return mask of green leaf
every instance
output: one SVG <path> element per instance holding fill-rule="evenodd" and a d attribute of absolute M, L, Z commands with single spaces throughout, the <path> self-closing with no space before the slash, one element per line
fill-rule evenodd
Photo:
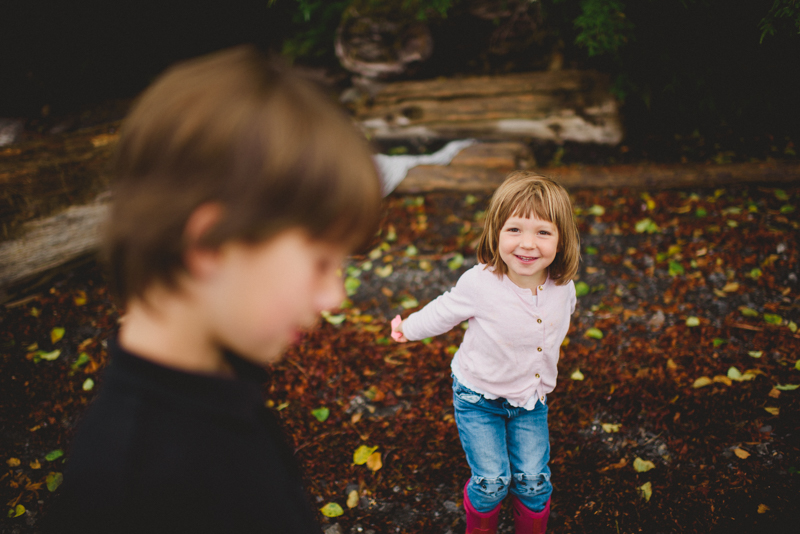
<path fill-rule="evenodd" d="M 590 290 L 589 285 L 582 281 L 578 281 L 580 282 L 575 283 L 576 296 L 581 297 L 589 294 Z"/>
<path fill-rule="evenodd" d="M 477 198 L 473 195 L 471 194 L 467 194 L 464 201 L 465 205 L 472 205 L 476 203 L 477 202 Z"/>
<path fill-rule="evenodd" d="M 329 408 L 325 407 L 321 407 L 316 409 L 312 410 L 312 415 L 320 422 L 325 422 L 328 418 L 330 414 Z"/>
<path fill-rule="evenodd" d="M 34 361 L 44 360 L 51 361 L 56 360 L 60 356 L 61 352 L 59 349 L 57 349 L 51 352 L 48 352 L 40 350 L 35 353 L 34 357 Z"/>
<path fill-rule="evenodd" d="M 727 340 L 720 338 L 714 338 L 713 341 L 713 346 L 716 348 L 728 342 Z"/>
<path fill-rule="evenodd" d="M 464 262 L 464 258 L 462 254 L 456 253 L 454 257 L 447 263 L 449 270 L 457 270 L 462 266 Z"/>
<path fill-rule="evenodd" d="M 650 234 L 658 232 L 660 229 L 656 223 L 649 218 L 646 218 L 639 221 L 635 224 L 635 231 L 638 233 L 648 233 Z"/>
<path fill-rule="evenodd" d="M 782 324 L 783 320 L 781 316 L 776 314 L 764 313 L 763 318 L 766 323 L 774 325 L 778 325 Z"/>
<path fill-rule="evenodd" d="M 738 308 L 742 315 L 748 317 L 756 317 L 760 316 L 758 312 L 750 308 L 743 306 L 741 306 Z"/>
<path fill-rule="evenodd" d="M 755 280 L 761 277 L 763 273 L 762 273 L 761 269 L 757 268 L 753 268 L 748 275 L 751 278 Z"/>
<path fill-rule="evenodd" d="M 64 451 L 60 449 L 55 449 L 47 454 L 44 458 L 48 461 L 53 461 L 63 456 L 64 455 Z"/>
<path fill-rule="evenodd" d="M 63 481 L 63 477 L 62 473 L 58 472 L 50 472 L 46 478 L 46 486 L 50 492 L 55 492 L 58 487 L 60 486 Z"/>
<path fill-rule="evenodd" d="M 603 339 L 603 334 L 601 330 L 593 327 L 594 328 L 590 328 L 584 333 L 585 337 L 595 339 Z"/>
<path fill-rule="evenodd" d="M 595 204 L 588 209 L 588 213 L 592 215 L 598 216 L 602 216 L 605 212 L 605 208 L 603 206 Z"/>
<path fill-rule="evenodd" d="M 74 371 L 87 364 L 90 360 L 89 356 L 83 351 L 78 357 L 75 362 L 72 363 L 71 368 Z"/>
<path fill-rule="evenodd" d="M 21 504 L 17 504 L 14 508 L 9 510 L 7 514 L 9 518 L 13 518 L 18 517 L 24 514 L 26 510 L 25 507 Z"/>
<path fill-rule="evenodd" d="M 333 315 L 327 311 L 322 311 L 321 314 L 326 321 L 334 325 L 338 325 L 344 322 L 346 318 L 346 314 Z"/>
<path fill-rule="evenodd" d="M 685 271 L 682 265 L 676 261 L 672 260 L 669 263 L 668 272 L 670 276 L 675 276 L 684 275 Z"/>
<path fill-rule="evenodd" d="M 350 276 L 345 279 L 344 286 L 347 296 L 351 296 L 355 294 L 362 282 L 357 278 Z"/>
<path fill-rule="evenodd" d="M 319 509 L 324 516 L 331 518 L 338 517 L 344 514 L 344 512 L 342 508 L 339 504 L 335 503 L 329 503 Z"/>
<path fill-rule="evenodd" d="M 761 358 L 763 354 L 763 351 L 748 351 L 748 355 L 754 358 Z"/>
<path fill-rule="evenodd" d="M 646 472 L 656 467 L 654 463 L 650 461 L 644 460 L 638 457 L 634 460 L 633 465 L 634 469 L 638 472 Z"/>
<path fill-rule="evenodd" d="M 799 360 L 797 361 L 796 361 L 795 365 L 795 369 L 799 371 L 800 371 L 800 360 Z"/>
<path fill-rule="evenodd" d="M 800 385 L 792 384 L 780 385 L 780 384 L 775 386 L 775 388 L 781 391 L 792 391 L 797 389 L 800 388 Z"/>
<path fill-rule="evenodd" d="M 585 378 L 583 374 L 580 370 L 581 369 L 577 369 L 571 374 L 570 378 L 573 380 L 577 381 L 581 381 Z"/>
<path fill-rule="evenodd" d="M 798 328 L 797 324 L 793 321 L 789 321 L 788 325 L 787 325 L 790 330 L 792 333 L 796 333 L 798 329 Z"/>
<path fill-rule="evenodd" d="M 699 207 L 696 209 L 695 216 L 699 218 L 701 217 L 705 217 L 707 214 L 707 210 L 701 207 Z"/>
<path fill-rule="evenodd" d="M 587 255 L 597 255 L 599 251 L 598 250 L 596 247 L 591 246 L 587 246 L 585 249 Z"/>
<path fill-rule="evenodd" d="M 361 465 L 365 464 L 370 455 L 378 449 L 378 446 L 373 447 L 369 447 L 365 445 L 361 445 L 355 451 L 353 456 L 353 460 L 355 465 Z"/>
<path fill-rule="evenodd" d="M 700 321 L 698 317 L 692 316 L 691 316 L 686 319 L 686 326 L 691 327 L 695 327 L 700 325 Z"/>
<path fill-rule="evenodd" d="M 374 270 L 375 274 L 382 278 L 385 278 L 392 274 L 393 268 L 391 264 L 387 264 L 381 267 L 376 267 Z"/>
<path fill-rule="evenodd" d="M 405 297 L 401 300 L 400 305 L 405 309 L 410 309 L 418 306 L 419 305 L 418 300 L 413 297 L 409 296 L 403 296 Z"/>
<path fill-rule="evenodd" d="M 781 214 L 786 214 L 791 213 L 795 211 L 795 207 L 792 205 L 787 205 L 789 204 L 781 206 L 780 211 Z"/>
<path fill-rule="evenodd" d="M 775 189 L 774 192 L 775 198 L 782 201 L 786 201 L 790 199 L 788 195 L 784 190 L 780 189 Z"/>
<path fill-rule="evenodd" d="M 418 249 L 412 244 L 411 244 L 406 248 L 405 252 L 405 256 L 414 256 L 418 255 Z"/>
<path fill-rule="evenodd" d="M 91 391 L 94 387 L 95 384 L 92 378 L 87 378 L 82 385 L 82 389 L 85 391 Z"/>

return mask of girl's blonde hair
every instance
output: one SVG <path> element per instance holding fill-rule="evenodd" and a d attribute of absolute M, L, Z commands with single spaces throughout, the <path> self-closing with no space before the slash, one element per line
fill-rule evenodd
<path fill-rule="evenodd" d="M 478 261 L 492 267 L 498 276 L 507 275 L 508 269 L 499 252 L 499 233 L 510 216 L 533 217 L 553 223 L 558 231 L 558 247 L 556 256 L 548 270 L 549 277 L 558 285 L 564 285 L 574 278 L 577 273 L 580 257 L 580 240 L 569 196 L 563 187 L 551 179 L 530 171 L 514 171 L 509 175 L 492 196 L 486 215 L 484 228 L 477 250 Z"/>

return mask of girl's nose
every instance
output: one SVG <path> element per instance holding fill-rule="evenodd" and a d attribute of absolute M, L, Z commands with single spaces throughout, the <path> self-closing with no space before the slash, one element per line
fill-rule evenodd
<path fill-rule="evenodd" d="M 521 243 L 524 248 L 536 248 L 536 237 L 532 234 L 527 233 L 523 233 L 522 239 Z"/>

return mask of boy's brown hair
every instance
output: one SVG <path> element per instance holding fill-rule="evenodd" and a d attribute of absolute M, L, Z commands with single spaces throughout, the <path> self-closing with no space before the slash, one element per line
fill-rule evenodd
<path fill-rule="evenodd" d="M 492 196 L 486 213 L 484 229 L 477 250 L 478 261 L 492 267 L 497 276 L 507 274 L 508 268 L 500 256 L 498 245 L 500 231 L 510 216 L 533 217 L 553 223 L 557 227 L 559 242 L 556 256 L 548 270 L 548 276 L 558 285 L 565 285 L 577 274 L 580 258 L 580 240 L 569 196 L 563 187 L 551 179 L 530 171 L 514 171 L 509 175 Z"/>
<path fill-rule="evenodd" d="M 312 238 L 345 245 L 351 250 L 373 237 L 379 220 L 381 196 L 379 181 L 367 143 L 344 114 L 307 82 L 298 78 L 281 64 L 245 46 L 186 61 L 167 70 L 139 97 L 123 124 L 115 162 L 114 200 L 104 248 L 115 294 L 123 302 L 143 294 L 155 281 L 175 290 L 179 273 L 185 272 L 184 255 L 190 244 L 215 249 L 230 241 L 258 244 L 293 226 L 305 229 Z M 222 206 L 222 218 L 195 243 L 188 243 L 183 231 L 193 210 L 210 201 Z"/>

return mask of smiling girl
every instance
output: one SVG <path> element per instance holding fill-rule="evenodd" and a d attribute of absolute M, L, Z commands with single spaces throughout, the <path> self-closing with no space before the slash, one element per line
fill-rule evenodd
<path fill-rule="evenodd" d="M 446 332 L 466 320 L 469 324 L 464 339 L 451 364 L 453 383 L 455 417 L 460 438 L 472 473 L 464 488 L 467 534 L 495 534 L 502 500 L 511 492 L 516 534 L 545 533 L 552 489 L 548 464 L 550 450 L 547 420 L 547 396 L 556 386 L 558 356 L 577 300 L 573 281 L 579 262 L 579 237 L 567 192 L 554 181 L 526 170 L 511 173 L 492 197 L 477 252 L 479 264 L 463 274 L 456 286 L 401 322 L 399 315 L 392 323 L 392 337 L 398 341 L 419 340 Z"/>

